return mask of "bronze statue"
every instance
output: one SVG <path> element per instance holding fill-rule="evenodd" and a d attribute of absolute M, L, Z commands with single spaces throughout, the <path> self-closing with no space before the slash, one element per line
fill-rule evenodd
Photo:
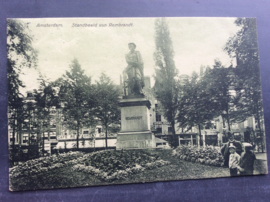
<path fill-rule="evenodd" d="M 143 95 L 142 90 L 142 89 L 144 86 L 144 78 L 143 69 L 144 67 L 142 58 L 140 52 L 135 50 L 136 49 L 136 45 L 133 43 L 129 43 L 128 46 L 130 50 L 130 52 L 129 53 L 125 55 L 126 61 L 128 64 L 124 71 L 124 81 L 127 85 L 128 91 L 128 95 Z"/>

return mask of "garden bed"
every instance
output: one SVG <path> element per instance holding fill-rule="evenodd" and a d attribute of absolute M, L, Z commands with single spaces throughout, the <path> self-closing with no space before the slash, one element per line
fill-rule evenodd
<path fill-rule="evenodd" d="M 9 169 L 9 173 L 11 178 L 24 176 L 26 177 L 34 174 L 38 174 L 46 172 L 50 170 L 57 169 L 58 169 L 62 167 L 71 165 L 76 164 L 83 160 L 82 156 L 85 155 L 81 152 L 67 152 L 69 153 L 65 153 L 57 155 L 53 155 L 49 157 L 42 157 L 35 159 L 26 161 L 26 162 L 19 165 L 13 167 Z"/>
<path fill-rule="evenodd" d="M 134 160 L 133 168 L 137 164 L 141 165 L 144 169 L 140 172 L 129 173 L 125 178 L 117 177 L 113 179 L 107 180 L 79 169 L 74 169 L 74 166 L 79 164 L 70 164 L 57 169 L 51 169 L 45 172 L 29 175 L 21 175 L 17 177 L 10 177 L 10 189 L 14 191 L 25 190 L 45 189 L 74 187 L 91 186 L 115 184 L 141 183 L 148 182 L 175 180 L 196 179 L 220 177 L 224 177 L 229 176 L 229 169 L 221 167 L 205 165 L 182 160 L 172 155 L 172 150 L 159 150 L 143 151 L 142 150 L 133 152 L 142 152 L 150 155 L 155 163 L 161 160 L 167 161 L 171 163 L 163 166 L 155 166 L 151 169 L 146 168 L 146 164 L 141 160 L 134 161 L 139 155 L 127 155 L 127 159 Z M 95 155 L 96 152 L 87 154 L 80 157 L 69 160 L 67 161 L 77 160 L 80 165 L 87 166 L 87 162 L 91 155 Z M 102 166 L 100 165 L 95 165 L 89 162 L 88 166 Z M 117 171 L 112 172 L 109 176 L 116 172 L 119 172 L 119 167 Z M 120 154 L 121 151 L 116 151 L 116 154 Z M 105 154 L 109 151 L 101 151 Z M 112 154 L 115 152 L 111 151 L 109 152 Z M 127 153 L 132 151 L 123 151 Z M 101 168 L 97 170 L 102 170 Z"/>
<path fill-rule="evenodd" d="M 117 179 L 124 179 L 128 177 L 128 175 L 137 173 L 142 172 L 146 169 L 152 169 L 166 165 L 167 165 L 171 162 L 162 160 L 158 155 L 154 155 L 144 151 L 137 150 L 117 151 L 113 150 L 109 151 L 97 152 L 85 155 L 84 158 L 84 164 L 74 165 L 72 169 L 75 170 L 84 172 L 92 174 L 99 178 L 107 181 L 111 181 Z"/>
<path fill-rule="evenodd" d="M 200 147 L 194 146 L 182 145 L 180 146 L 174 150 L 172 155 L 179 158 L 183 160 L 190 161 L 194 163 L 198 163 L 215 166 L 220 166 L 221 168 L 224 164 L 224 159 L 221 153 L 213 147 L 209 146 L 205 147 Z"/>

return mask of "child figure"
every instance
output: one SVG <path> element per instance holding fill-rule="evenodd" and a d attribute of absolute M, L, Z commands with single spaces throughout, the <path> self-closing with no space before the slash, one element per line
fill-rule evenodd
<path fill-rule="evenodd" d="M 229 162 L 230 176 L 237 176 L 237 174 L 238 170 L 242 170 L 239 165 L 240 161 L 240 157 L 239 154 L 236 153 L 236 147 L 232 144 L 230 144 L 229 147 L 230 156 L 229 157 Z"/>
<path fill-rule="evenodd" d="M 253 149 L 252 145 L 248 143 L 243 143 L 244 147 L 245 147 L 245 151 L 242 153 L 239 166 L 241 167 L 240 171 L 240 175 L 253 175 L 254 163 L 254 162 L 256 159 L 256 157 L 252 149 Z"/>

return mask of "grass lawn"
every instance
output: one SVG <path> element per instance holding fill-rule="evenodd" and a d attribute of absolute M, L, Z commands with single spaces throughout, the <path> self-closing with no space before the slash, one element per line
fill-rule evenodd
<path fill-rule="evenodd" d="M 145 170 L 139 173 L 130 175 L 125 179 L 119 179 L 107 182 L 87 173 L 71 170 L 72 166 L 69 166 L 48 171 L 49 172 L 38 174 L 34 174 L 27 178 L 22 176 L 10 179 L 10 189 L 14 191 L 23 190 L 48 189 L 56 188 L 79 187 L 84 186 L 105 185 L 112 184 L 135 183 L 150 182 L 159 181 L 176 180 L 195 179 L 208 178 L 225 177 L 229 176 L 229 168 L 211 166 L 207 165 L 203 165 L 198 163 L 194 163 L 182 160 L 171 155 L 172 151 L 170 150 L 157 150 L 155 151 L 148 151 L 152 154 L 156 154 L 166 161 L 170 161 L 171 164 L 149 170 Z"/>

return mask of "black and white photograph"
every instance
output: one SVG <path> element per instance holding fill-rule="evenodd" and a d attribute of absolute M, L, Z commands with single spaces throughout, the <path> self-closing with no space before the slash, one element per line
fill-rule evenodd
<path fill-rule="evenodd" d="M 256 18 L 202 17 L 166 17 L 162 18 L 7 18 L 8 135 L 9 155 L 9 191 L 16 191 L 78 187 L 180 180 L 228 177 L 236 177 L 267 174 L 268 172 L 259 60 Z"/>

